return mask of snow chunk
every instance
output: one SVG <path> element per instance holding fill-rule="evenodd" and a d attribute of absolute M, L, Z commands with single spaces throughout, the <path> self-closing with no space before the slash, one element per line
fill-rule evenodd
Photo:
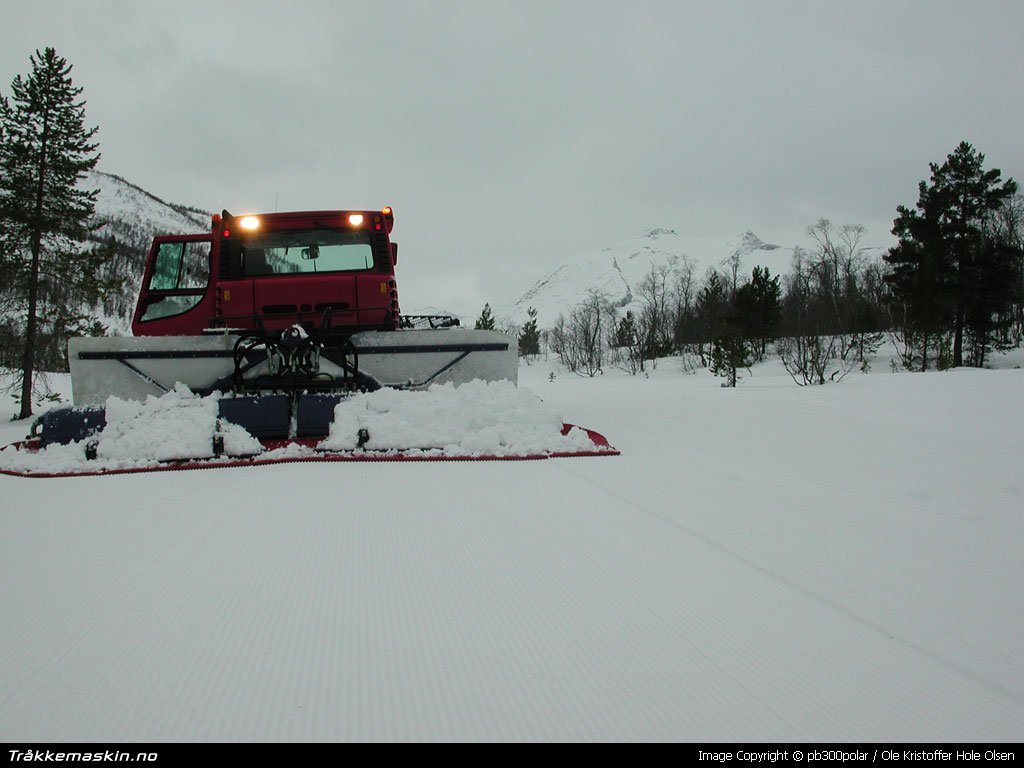
<path fill-rule="evenodd" d="M 108 398 L 106 405 L 106 426 L 99 435 L 97 453 L 98 459 L 129 460 L 146 459 L 161 461 L 213 457 L 212 437 L 215 431 L 218 413 L 217 396 L 198 398 L 185 385 L 178 383 L 173 390 L 160 397 L 149 396 L 144 402 L 122 400 L 115 397 Z"/>
<path fill-rule="evenodd" d="M 264 451 L 262 443 L 241 426 L 228 421 L 222 421 L 220 425 L 220 432 L 224 441 L 224 453 L 229 456 L 235 457 L 250 456 L 258 454 Z"/>

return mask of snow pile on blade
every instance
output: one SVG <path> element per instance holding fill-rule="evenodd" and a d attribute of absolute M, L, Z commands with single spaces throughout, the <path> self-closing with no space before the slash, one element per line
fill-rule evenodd
<path fill-rule="evenodd" d="M 575 428 L 562 435 L 562 417 L 533 394 L 506 381 L 490 382 L 476 380 L 457 386 L 446 384 L 433 386 L 423 391 L 403 391 L 384 388 L 371 393 L 359 394 L 340 403 L 336 408 L 330 434 L 318 447 L 328 451 L 352 451 L 358 448 L 358 433 L 365 428 L 369 438 L 363 450 L 410 452 L 416 450 L 449 457 L 522 456 L 550 453 L 569 453 L 593 449 L 594 445 L 585 430 Z"/>
<path fill-rule="evenodd" d="M 150 397 L 144 402 L 109 397 L 106 404 L 106 426 L 98 436 L 97 459 L 116 462 L 135 461 L 168 461 L 214 457 L 212 437 L 217 430 L 219 394 L 197 397 L 184 385 L 178 384 L 175 389 L 160 397 Z M 242 428 L 229 422 L 222 422 L 219 430 L 224 438 L 224 454 L 231 456 L 251 455 L 263 451 L 260 442 Z"/>
<path fill-rule="evenodd" d="M 143 402 L 110 397 L 105 404 L 106 427 L 92 438 L 64 445 L 52 444 L 38 451 L 25 451 L 9 445 L 0 452 L 0 470 L 19 472 L 65 473 L 135 469 L 156 466 L 164 462 L 214 458 L 213 435 L 217 432 L 218 394 L 200 397 L 181 384 L 161 397 L 149 397 Z M 220 431 L 224 438 L 224 454 L 231 457 L 256 454 L 263 450 L 262 444 L 242 428 L 230 423 L 221 422 Z M 90 461 L 86 456 L 86 445 L 95 442 L 96 458 Z"/>
<path fill-rule="evenodd" d="M 278 441 L 268 447 L 239 426 L 217 418 L 219 394 L 200 397 L 180 383 L 172 392 L 140 402 L 110 397 L 105 404 L 106 426 L 89 440 L 31 450 L 15 445 L 0 450 L 0 473 L 49 475 L 146 470 L 176 462 L 214 466 L 255 457 L 255 463 L 341 455 L 426 458 L 506 458 L 590 454 L 615 450 L 596 443 L 585 429 L 564 427 L 561 417 L 534 395 L 505 381 L 487 383 L 477 380 L 458 386 L 446 383 L 421 392 L 386 389 L 350 396 L 337 405 L 329 437 L 321 441 Z M 214 456 L 214 434 L 223 436 L 223 454 Z M 95 447 L 95 459 L 86 458 L 86 445 L 91 442 Z"/>

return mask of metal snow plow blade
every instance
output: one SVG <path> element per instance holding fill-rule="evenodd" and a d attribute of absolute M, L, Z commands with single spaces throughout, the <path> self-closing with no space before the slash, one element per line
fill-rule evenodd
<path fill-rule="evenodd" d="M 288 462 L 532 460 L 554 458 L 619 455 L 601 434 L 563 423 L 561 417 L 526 390 L 518 390 L 510 381 L 488 382 L 476 380 L 463 385 L 435 385 L 421 391 L 385 389 L 348 395 L 301 395 L 297 402 L 298 418 L 293 418 L 288 395 L 232 396 L 215 393 L 201 397 L 182 385 L 160 397 L 150 397 L 143 402 L 110 398 L 104 407 L 66 408 L 48 412 L 39 419 L 29 440 L 0 450 L 0 473 L 33 477 L 52 477 L 263 465 Z"/>
<path fill-rule="evenodd" d="M 248 389 L 260 389 L 260 377 L 270 374 L 274 357 L 257 343 L 245 344 L 251 337 L 226 334 L 202 336 L 132 337 L 95 337 L 73 338 L 69 341 L 69 361 L 75 405 L 102 404 L 110 395 L 129 400 L 163 395 L 181 383 L 194 392 L 205 393 L 236 388 L 244 381 Z M 518 359 L 514 340 L 504 334 L 488 331 L 448 329 L 358 333 L 346 338 L 313 337 L 318 343 L 314 374 L 301 383 L 304 390 L 317 383 L 324 389 L 375 389 L 383 386 L 415 390 L 442 383 L 462 384 L 477 379 L 485 381 L 517 381 Z M 279 381 L 264 388 L 281 389 Z"/>

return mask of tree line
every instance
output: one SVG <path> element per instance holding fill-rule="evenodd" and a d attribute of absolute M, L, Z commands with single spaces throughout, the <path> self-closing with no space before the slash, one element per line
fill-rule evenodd
<path fill-rule="evenodd" d="M 774 276 L 760 264 L 745 276 L 738 253 L 698 278 L 693 262 L 684 256 L 653 266 L 636 287 L 632 310 L 622 312 L 607 295 L 593 289 L 549 328 L 538 333 L 534 309 L 520 333 L 520 354 L 530 359 L 543 348 L 573 372 L 592 377 L 610 365 L 639 375 L 666 356 L 678 355 L 723 377 L 725 386 L 735 386 L 743 372 L 773 349 L 798 385 L 816 385 L 837 381 L 859 368 L 864 369 L 887 336 L 894 343 L 906 370 L 985 365 L 992 352 L 1019 346 L 1024 336 L 1024 201 L 1013 178 L 1003 181 L 999 169 L 984 169 L 984 155 L 964 141 L 940 164 L 930 164 L 931 179 L 920 184 L 916 207 L 899 206 L 892 230 L 898 244 L 880 256 L 864 247 L 865 227 L 853 224 L 836 225 L 823 218 L 807 229 L 810 247 L 796 247 L 788 273 Z"/>

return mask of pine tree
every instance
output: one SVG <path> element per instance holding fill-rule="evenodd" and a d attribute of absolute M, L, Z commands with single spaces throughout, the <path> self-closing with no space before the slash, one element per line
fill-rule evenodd
<path fill-rule="evenodd" d="M 1005 349 L 1013 346 L 1009 341 L 1009 331 L 1012 325 L 1012 308 L 1016 298 L 1015 269 L 1019 251 L 1008 244 L 986 234 L 979 241 L 975 255 L 976 263 L 984 266 L 970 271 L 966 288 L 968 293 L 964 322 L 965 364 L 982 368 L 992 349 Z"/>
<path fill-rule="evenodd" d="M 518 337 L 519 355 L 527 360 L 540 354 L 540 332 L 537 323 L 538 312 L 534 307 L 528 307 L 527 314 L 529 319 L 524 325 Z"/>
<path fill-rule="evenodd" d="M 722 387 L 736 387 L 739 377 L 738 372 L 740 368 L 749 369 L 752 364 L 750 349 L 742 333 L 732 321 L 725 321 L 722 326 L 721 332 L 714 340 L 712 345 L 710 371 L 716 376 L 725 377 Z"/>
<path fill-rule="evenodd" d="M 911 331 L 921 338 L 922 368 L 927 368 L 928 341 L 939 334 L 951 331 L 953 336 L 952 366 L 963 366 L 964 332 L 972 329 L 986 337 L 980 348 L 984 350 L 993 316 L 1006 312 L 1012 304 L 1012 257 L 1006 249 L 986 236 L 998 211 L 1017 190 L 1017 183 L 1011 178 L 1002 183 L 999 169 L 983 170 L 984 156 L 965 141 L 961 143 L 942 166 L 931 163 L 931 183 L 921 180 L 916 210 L 899 205 L 892 232 L 900 241 L 884 258 L 890 269 L 886 279 L 895 300 L 901 307 Z"/>
<path fill-rule="evenodd" d="M 620 319 L 612 334 L 611 345 L 617 354 L 618 365 L 632 375 L 645 370 L 645 364 L 644 349 L 638 334 L 636 318 L 632 311 L 627 311 L 626 315 Z"/>
<path fill-rule="evenodd" d="M 729 288 L 721 274 L 710 269 L 705 278 L 703 286 L 697 295 L 695 309 L 695 329 L 697 337 L 698 349 L 702 365 L 707 365 L 704 348 L 707 343 L 711 342 L 719 336 L 724 318 L 730 313 L 729 294 Z"/>
<path fill-rule="evenodd" d="M 485 307 L 483 309 L 480 317 L 476 320 L 475 327 L 476 330 L 495 330 L 495 321 L 489 303 L 485 303 Z"/>
<path fill-rule="evenodd" d="M 71 66 L 50 47 L 29 57 L 33 71 L 25 78 L 19 75 L 11 83 L 11 100 L 0 95 L 0 219 L 5 238 L 0 253 L 5 261 L 3 271 L 8 280 L 7 297 L 25 318 L 21 366 L 20 419 L 32 415 L 33 376 L 37 366 L 41 332 L 65 334 L 85 318 L 74 310 L 84 300 L 92 303 L 104 292 L 102 263 L 106 255 L 100 251 L 80 252 L 79 243 L 87 237 L 98 191 L 79 191 L 77 184 L 98 162 L 97 144 L 91 141 L 98 129 L 84 127 L 84 101 L 78 100 L 83 88 L 72 85 Z"/>
<path fill-rule="evenodd" d="M 744 336 L 752 341 L 754 354 L 757 360 L 763 359 L 767 346 L 767 342 L 774 337 L 781 315 L 781 288 L 778 276 L 771 277 L 768 268 L 754 267 L 751 280 L 737 289 L 734 301 L 737 323 Z"/>

